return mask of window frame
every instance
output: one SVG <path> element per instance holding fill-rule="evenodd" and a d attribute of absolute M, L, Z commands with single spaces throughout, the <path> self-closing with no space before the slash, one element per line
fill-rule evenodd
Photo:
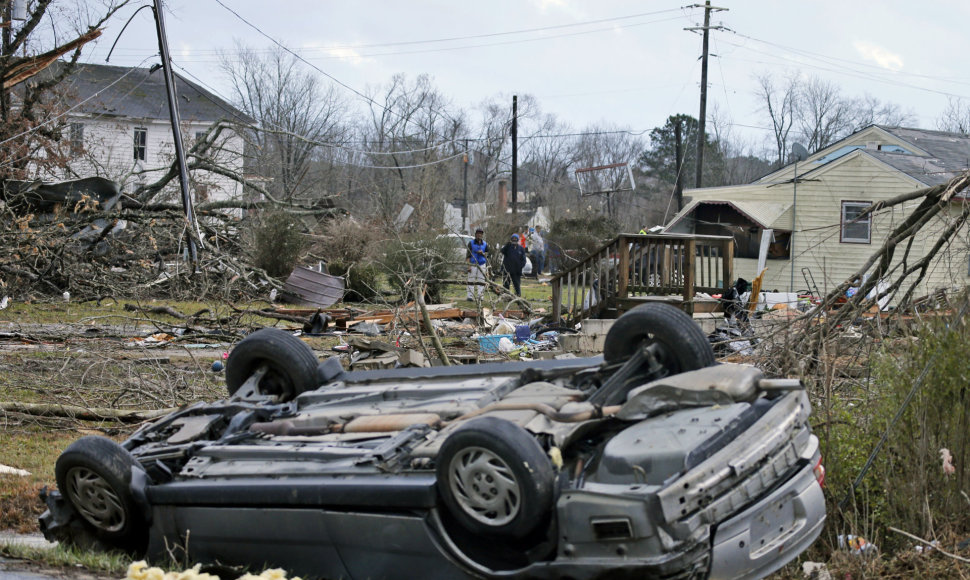
<path fill-rule="evenodd" d="M 147 127 L 134 127 L 133 134 L 133 153 L 134 161 L 146 161 L 147 157 Z"/>
<path fill-rule="evenodd" d="M 847 219 L 846 215 L 846 211 L 849 207 L 853 206 L 858 209 L 858 213 L 872 205 L 872 202 L 855 200 L 842 200 L 840 210 L 840 242 L 854 244 L 871 244 L 872 230 L 872 214 L 867 215 L 866 217 L 860 220 L 856 219 Z M 866 238 L 852 237 L 847 236 L 846 228 L 851 225 L 866 225 Z"/>
<path fill-rule="evenodd" d="M 76 153 L 82 151 L 84 147 L 84 124 L 80 122 L 71 122 L 69 125 L 69 143 L 71 152 Z"/>

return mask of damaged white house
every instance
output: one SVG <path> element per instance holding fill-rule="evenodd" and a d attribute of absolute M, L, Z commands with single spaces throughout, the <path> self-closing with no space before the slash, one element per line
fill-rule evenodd
<path fill-rule="evenodd" d="M 57 180 L 96 176 L 110 179 L 120 184 L 123 191 L 130 191 L 138 185 L 153 182 L 171 167 L 174 157 L 174 143 L 162 70 L 87 64 L 80 64 L 60 86 L 68 105 L 67 118 L 72 159 L 59 175 L 39 175 L 41 179 Z M 176 89 L 182 127 L 183 142 L 187 152 L 196 140 L 204 138 L 209 129 L 218 123 L 240 123 L 249 125 L 254 122 L 233 106 L 190 80 L 175 73 Z M 233 199 L 242 196 L 242 185 L 226 176 L 203 170 L 191 170 L 190 175 L 192 192 L 196 203 Z M 217 164 L 242 175 L 244 138 L 232 129 L 223 130 L 213 149 Z M 177 180 L 169 185 L 170 199 L 177 199 Z"/>

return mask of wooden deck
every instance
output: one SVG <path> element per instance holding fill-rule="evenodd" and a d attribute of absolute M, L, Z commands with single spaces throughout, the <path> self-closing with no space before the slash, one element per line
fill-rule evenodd
<path fill-rule="evenodd" d="M 697 301 L 696 293 L 721 294 L 733 284 L 733 238 L 726 236 L 699 236 L 664 234 L 621 234 L 578 263 L 554 276 L 551 281 L 553 293 L 553 315 L 571 324 L 587 318 L 613 318 L 645 301 L 664 301 L 681 307 L 688 313 L 709 311 L 710 301 Z"/>

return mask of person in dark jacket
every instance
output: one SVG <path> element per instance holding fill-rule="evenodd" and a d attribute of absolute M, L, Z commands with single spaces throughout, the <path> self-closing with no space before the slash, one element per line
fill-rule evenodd
<path fill-rule="evenodd" d="M 526 258 L 525 249 L 519 244 L 519 235 L 513 234 L 509 242 L 501 248 L 500 252 L 503 256 L 503 267 L 505 274 L 503 282 L 504 288 L 509 289 L 511 283 L 514 287 L 515 294 L 521 297 L 521 279 L 522 271 L 525 265 Z"/>

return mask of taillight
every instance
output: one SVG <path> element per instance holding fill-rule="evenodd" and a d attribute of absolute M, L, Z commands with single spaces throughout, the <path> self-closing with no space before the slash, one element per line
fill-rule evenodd
<path fill-rule="evenodd" d="M 813 473 L 820 486 L 820 487 L 824 488 L 825 484 L 825 469 L 822 463 L 822 459 L 820 457 L 813 469 Z"/>

